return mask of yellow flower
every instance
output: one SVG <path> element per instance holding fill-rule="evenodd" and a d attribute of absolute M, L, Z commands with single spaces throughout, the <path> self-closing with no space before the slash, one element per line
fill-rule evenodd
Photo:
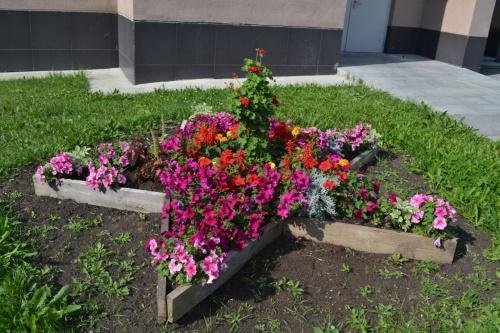
<path fill-rule="evenodd" d="M 226 137 L 219 133 L 219 134 L 216 135 L 216 140 L 222 143 L 228 141 L 227 137 Z"/>
<path fill-rule="evenodd" d="M 291 132 L 294 137 L 297 137 L 300 133 L 300 127 L 297 126 L 293 128 Z"/>
<path fill-rule="evenodd" d="M 349 165 L 350 163 L 349 161 L 345 159 L 341 159 L 338 163 L 341 167 L 345 167 Z"/>
<path fill-rule="evenodd" d="M 229 129 L 226 133 L 226 136 L 229 138 L 233 136 L 233 132 L 230 130 Z"/>
<path fill-rule="evenodd" d="M 272 162 L 268 162 L 270 167 L 272 168 L 270 169 L 275 169 L 276 165 L 276 164 Z"/>

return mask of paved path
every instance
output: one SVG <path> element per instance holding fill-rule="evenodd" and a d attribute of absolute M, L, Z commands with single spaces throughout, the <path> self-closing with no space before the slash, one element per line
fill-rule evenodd
<path fill-rule="evenodd" d="M 159 82 L 135 85 L 131 84 L 119 68 L 113 68 L 109 69 L 84 70 L 85 75 L 89 78 L 89 90 L 95 92 L 112 93 L 116 90 L 122 93 L 132 94 L 153 92 L 157 89 L 175 90 L 189 88 L 209 89 L 214 88 L 225 88 L 227 82 L 231 79 L 200 79 Z M 304 76 L 282 77 L 276 77 L 276 83 L 280 85 L 301 84 L 334 85 L 349 83 L 346 79 L 336 75 L 325 75 L 323 76 Z M 0 73 L 0 80 L 10 80 L 28 78 L 42 78 L 54 73 L 65 75 L 73 75 L 80 72 L 78 71 L 68 70 L 70 71 L 48 71 L 28 72 Z"/>
<path fill-rule="evenodd" d="M 354 78 L 362 79 L 365 84 L 380 89 L 385 90 L 398 97 L 418 101 L 423 101 L 438 111 L 447 111 L 449 115 L 456 119 L 464 119 L 465 123 L 477 129 L 482 134 L 496 140 L 500 140 L 500 81 L 472 71 L 414 55 L 404 55 L 348 53 L 342 56 L 339 74 L 345 77 L 349 75 Z"/>

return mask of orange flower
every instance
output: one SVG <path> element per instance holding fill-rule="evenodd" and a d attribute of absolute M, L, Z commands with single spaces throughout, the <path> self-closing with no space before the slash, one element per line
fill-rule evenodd
<path fill-rule="evenodd" d="M 282 161 L 282 167 L 285 169 L 290 169 L 291 165 L 290 161 L 288 156 L 286 156 Z"/>
<path fill-rule="evenodd" d="M 303 150 L 302 155 L 302 162 L 305 168 L 310 169 L 314 168 L 318 163 L 318 161 L 314 159 L 313 152 L 313 146 L 312 142 L 309 142 Z"/>
<path fill-rule="evenodd" d="M 197 147 L 201 147 L 204 143 L 205 144 L 211 145 L 215 143 L 216 136 L 217 132 L 216 125 L 211 123 L 209 127 L 204 123 L 200 126 L 200 129 L 196 135 L 193 139 L 194 142 Z"/>
<path fill-rule="evenodd" d="M 198 162 L 202 167 L 206 167 L 212 164 L 212 162 L 209 158 L 205 157 L 200 157 L 198 161 Z"/>
<path fill-rule="evenodd" d="M 347 170 L 350 168 L 350 163 L 349 161 L 345 159 L 341 159 L 338 163 L 341 167 Z"/>
<path fill-rule="evenodd" d="M 235 162 L 232 151 L 228 149 L 227 149 L 220 153 L 219 167 L 224 168 L 228 166 L 233 164 Z"/>
<path fill-rule="evenodd" d="M 324 187 L 330 191 L 332 191 L 337 185 L 334 181 L 330 180 L 326 180 L 323 184 Z"/>
<path fill-rule="evenodd" d="M 319 164 L 319 169 L 322 171 L 326 172 L 330 170 L 333 166 L 331 162 L 329 160 L 325 160 Z"/>
<path fill-rule="evenodd" d="M 295 142 L 291 140 L 287 141 L 287 142 L 285 146 L 286 150 L 289 155 L 292 154 L 293 151 L 295 147 Z"/>

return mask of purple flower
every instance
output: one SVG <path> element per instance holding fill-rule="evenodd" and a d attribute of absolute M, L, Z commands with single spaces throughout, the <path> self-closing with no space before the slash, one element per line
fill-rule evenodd
<path fill-rule="evenodd" d="M 433 242 L 435 243 L 433 243 L 435 247 L 440 248 L 442 247 L 441 239 L 439 238 L 438 238 Z"/>
<path fill-rule="evenodd" d="M 416 224 L 420 223 L 424 215 L 424 212 L 419 210 L 420 211 L 417 211 L 412 214 L 411 221 L 412 223 Z"/>

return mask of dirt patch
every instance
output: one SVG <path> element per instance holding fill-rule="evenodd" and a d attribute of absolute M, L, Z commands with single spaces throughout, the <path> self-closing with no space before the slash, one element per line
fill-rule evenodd
<path fill-rule="evenodd" d="M 338 326 L 344 324 L 354 308 L 370 309 L 379 304 L 396 304 L 406 312 L 418 305 L 422 278 L 426 268 L 418 262 L 412 261 L 401 263 L 388 261 L 387 256 L 358 252 L 340 247 L 287 238 L 283 236 L 247 264 L 241 272 L 176 324 L 167 326 L 167 330 L 186 332 L 198 331 L 224 332 L 228 331 L 251 332 L 259 330 L 267 332 L 279 331 L 310 332 L 315 327 L 321 327 L 327 318 Z M 135 268 L 132 281 L 127 282 L 128 295 L 110 296 L 94 288 L 86 291 L 88 298 L 102 304 L 106 313 L 94 314 L 96 331 L 109 332 L 151 332 L 161 330 L 156 323 L 156 272 L 149 264 L 149 257 L 143 247 L 145 239 L 159 231 L 159 216 L 153 214 L 145 216 L 135 213 L 97 207 L 35 196 L 31 180 L 32 167 L 20 170 L 12 179 L 1 184 L 1 194 L 15 200 L 15 209 L 24 224 L 27 236 L 34 239 L 40 254 L 36 260 L 39 265 L 49 265 L 55 268 L 58 284 L 84 280 L 85 274 L 82 270 L 82 264 L 74 261 L 100 242 L 110 253 L 109 260 L 117 263 L 132 260 Z M 454 264 L 437 266 L 438 271 L 429 276 L 432 280 L 451 279 L 457 275 L 464 276 L 475 271 L 474 267 L 480 264 L 486 271 L 487 276 L 494 279 L 496 266 L 483 260 L 479 252 L 491 244 L 486 234 L 477 231 L 463 219 L 459 219 L 462 247 Z M 367 169 L 369 176 L 391 179 L 389 186 L 398 187 L 408 191 L 425 190 L 426 186 L 422 178 L 409 172 L 406 161 L 403 157 L 390 156 L 376 166 Z M 108 269 L 113 279 L 118 281 L 124 274 L 118 267 L 113 266 Z M 452 285 L 452 293 L 460 294 L 468 287 L 463 282 Z M 373 311 L 366 311 L 366 317 L 371 323 L 376 316 Z M 129 233 L 130 241 L 119 240 L 123 233 Z"/>

